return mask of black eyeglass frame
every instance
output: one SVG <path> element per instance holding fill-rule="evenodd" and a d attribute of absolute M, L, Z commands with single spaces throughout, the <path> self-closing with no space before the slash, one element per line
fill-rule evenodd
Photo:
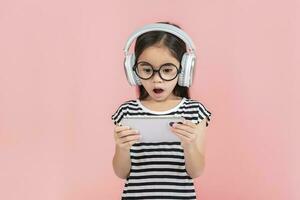
<path fill-rule="evenodd" d="M 139 62 L 137 62 L 133 67 L 134 72 L 135 72 L 138 77 L 144 80 L 147 80 L 152 78 L 156 72 L 157 72 L 162 80 L 167 81 L 171 81 L 175 79 L 178 75 L 179 73 L 180 75 L 182 68 L 180 64 L 179 69 L 178 69 L 176 65 L 172 63 L 165 63 L 160 66 L 159 69 L 155 70 L 151 64 L 147 62 L 143 61 Z M 172 65 L 176 68 L 177 72 L 175 77 L 171 79 L 164 79 L 160 73 L 160 69 L 164 66 L 166 65 Z M 137 65 L 141 63 L 145 63 L 150 65 L 152 69 L 153 73 L 152 74 L 149 78 L 146 78 L 140 77 L 137 71 Z"/>

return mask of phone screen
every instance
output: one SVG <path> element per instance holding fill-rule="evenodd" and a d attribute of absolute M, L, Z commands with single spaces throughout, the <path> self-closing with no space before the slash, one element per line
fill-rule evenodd
<path fill-rule="evenodd" d="M 157 116 L 153 116 L 149 117 L 131 117 L 123 118 L 120 123 L 123 125 L 128 126 L 132 129 L 137 129 L 141 135 L 142 137 L 141 136 L 140 142 L 179 142 L 180 140 L 176 134 L 171 131 L 171 128 L 169 124 L 171 122 L 181 122 L 185 119 L 183 117 L 179 117 Z"/>

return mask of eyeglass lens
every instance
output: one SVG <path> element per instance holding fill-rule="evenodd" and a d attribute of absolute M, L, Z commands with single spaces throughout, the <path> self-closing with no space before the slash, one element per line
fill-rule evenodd
<path fill-rule="evenodd" d="M 167 80 L 171 80 L 175 78 L 177 76 L 178 68 L 174 65 L 170 63 L 171 64 L 165 64 L 160 67 L 159 72 L 160 75 L 162 79 Z M 143 79 L 147 79 L 151 78 L 154 72 L 153 68 L 151 64 L 145 62 L 141 62 L 136 65 L 136 71 L 139 77 Z"/>

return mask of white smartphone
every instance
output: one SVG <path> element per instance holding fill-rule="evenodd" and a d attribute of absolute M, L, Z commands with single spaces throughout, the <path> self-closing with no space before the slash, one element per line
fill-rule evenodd
<path fill-rule="evenodd" d="M 179 142 L 180 140 L 176 134 L 171 131 L 171 128 L 169 124 L 171 122 L 181 122 L 185 119 L 182 117 L 158 116 L 136 117 L 130 116 L 132 117 L 128 117 L 124 118 L 120 121 L 121 125 L 125 126 L 129 126 L 132 129 L 136 129 L 138 130 L 142 137 L 141 136 L 140 142 Z"/>

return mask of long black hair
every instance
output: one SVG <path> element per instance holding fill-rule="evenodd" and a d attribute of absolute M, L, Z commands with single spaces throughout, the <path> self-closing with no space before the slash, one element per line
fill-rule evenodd
<path fill-rule="evenodd" d="M 182 67 L 181 65 L 181 61 L 183 54 L 187 51 L 185 42 L 178 37 L 174 35 L 164 31 L 151 31 L 143 34 L 137 37 L 135 44 L 134 50 L 136 59 L 135 60 L 135 65 L 137 62 L 139 57 L 144 50 L 149 47 L 156 44 L 161 43 L 166 47 L 167 47 L 172 55 L 178 60 L 180 64 L 180 68 Z M 172 93 L 176 96 L 190 98 L 189 92 L 189 88 L 187 87 L 178 85 L 178 81 Z M 142 100 L 149 96 L 148 92 L 146 90 L 143 86 L 144 85 L 139 85 L 138 88 L 139 99 Z M 158 23 L 169 24 L 181 29 L 182 28 L 173 23 L 167 22 L 156 22 Z"/>

